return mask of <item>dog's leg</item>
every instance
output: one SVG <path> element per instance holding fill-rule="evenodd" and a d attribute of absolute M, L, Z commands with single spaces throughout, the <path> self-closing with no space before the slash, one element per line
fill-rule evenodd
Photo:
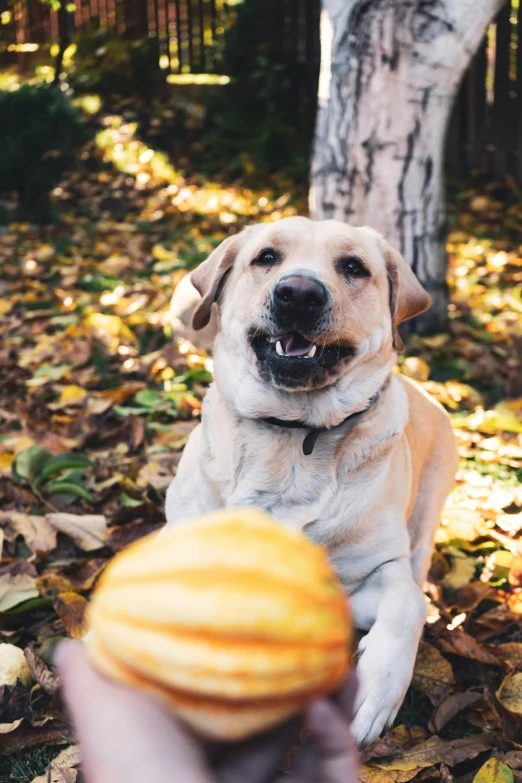
<path fill-rule="evenodd" d="M 181 458 L 176 475 L 167 490 L 165 504 L 167 527 L 219 508 L 223 505 L 217 496 L 212 486 L 203 473 L 202 464 L 202 428 L 199 424 L 191 434 Z"/>
<path fill-rule="evenodd" d="M 356 625 L 361 628 L 370 630 L 360 643 L 357 670 L 359 684 L 352 730 L 358 745 L 365 745 L 378 737 L 384 728 L 392 723 L 400 707 L 410 683 L 419 642 L 426 616 L 426 602 L 422 592 L 413 579 L 409 559 L 405 558 L 385 563 L 372 573 L 352 596 L 351 603 Z"/>

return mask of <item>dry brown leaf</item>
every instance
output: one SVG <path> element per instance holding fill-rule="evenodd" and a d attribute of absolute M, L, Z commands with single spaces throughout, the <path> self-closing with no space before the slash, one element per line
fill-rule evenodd
<path fill-rule="evenodd" d="M 444 700 L 453 687 L 455 680 L 451 664 L 441 654 L 436 648 L 426 642 L 422 641 L 420 643 L 414 670 L 412 684 L 415 689 L 428 697 L 436 707 Z"/>
<path fill-rule="evenodd" d="M 426 732 L 422 727 L 414 725 L 408 726 L 402 724 L 388 731 L 384 736 L 379 738 L 363 749 L 360 753 L 361 762 L 365 763 L 373 759 L 391 756 L 400 750 L 411 747 L 426 739 Z"/>
<path fill-rule="evenodd" d="M 71 586 L 68 590 L 84 592 L 91 589 L 99 576 L 106 566 L 108 561 L 107 559 L 99 558 L 88 559 L 67 567 L 63 569 L 64 581 L 67 581 Z"/>
<path fill-rule="evenodd" d="M 45 722 L 45 725 L 32 725 L 26 720 L 22 720 L 20 724 L 13 730 L 3 737 L 2 742 L 2 752 L 7 754 L 28 749 L 36 746 L 65 744 L 69 738 L 73 736 L 74 728 L 68 723 L 57 721 L 53 721 Z"/>
<path fill-rule="evenodd" d="M 70 581 L 58 574 L 54 573 L 48 573 L 37 578 L 36 583 L 39 591 L 42 596 L 55 596 L 63 592 L 74 592 L 74 588 Z"/>
<path fill-rule="evenodd" d="M 455 740 L 445 741 L 435 735 L 422 743 L 399 753 L 392 759 L 385 761 L 381 760 L 372 762 L 372 766 L 385 770 L 394 770 L 409 771 L 416 769 L 426 768 L 443 762 L 449 766 L 453 766 L 466 760 L 474 758 L 480 753 L 491 748 L 495 740 L 494 732 L 488 732 L 479 735 L 475 735 Z"/>
<path fill-rule="evenodd" d="M 448 768 L 445 763 L 441 763 L 440 768 L 440 777 L 443 783 L 454 783 L 455 779 Z"/>
<path fill-rule="evenodd" d="M 494 705 L 498 713 L 503 731 L 507 738 L 519 743 L 522 733 L 522 672 L 517 672 L 508 674 L 503 681 L 499 689 L 494 695 Z"/>
<path fill-rule="evenodd" d="M 59 768 L 56 769 L 52 767 L 42 775 L 33 779 L 32 783 L 75 783 L 78 776 L 78 770 L 73 769 Z"/>
<path fill-rule="evenodd" d="M 520 770 L 522 769 L 522 750 L 514 750 L 506 752 L 502 759 L 511 769 Z"/>
<path fill-rule="evenodd" d="M 461 711 L 465 709 L 478 701 L 482 698 L 481 694 L 473 692 L 466 692 L 451 695 L 438 707 L 433 718 L 433 723 L 437 732 L 438 732 Z"/>
<path fill-rule="evenodd" d="M 48 695 L 54 696 L 60 688 L 60 679 L 58 675 L 52 671 L 36 653 L 32 647 L 27 647 L 24 652 L 25 658 L 30 669 L 34 679 Z"/>
<path fill-rule="evenodd" d="M 43 516 L 35 516 L 17 512 L 2 512 L 0 515 L 0 526 L 7 524 L 11 527 L 15 535 L 21 535 L 24 539 L 27 546 L 31 552 L 44 554 L 52 551 L 56 546 L 56 533 Z"/>
<path fill-rule="evenodd" d="M 437 642 L 442 649 L 446 652 L 458 655 L 470 659 L 479 661 L 486 664 L 498 666 L 500 661 L 490 652 L 479 644 L 474 637 L 455 628 L 453 631 L 443 631 L 438 634 L 437 638 Z"/>
<path fill-rule="evenodd" d="M 522 643 L 518 642 L 510 642 L 502 644 L 491 646 L 488 648 L 492 654 L 496 656 L 500 660 L 516 669 L 522 669 Z"/>
<path fill-rule="evenodd" d="M 36 581 L 33 577 L 26 573 L 12 573 L 8 572 L 0 575 L 0 611 L 6 611 L 29 599 L 37 597 L 39 593 L 36 585 Z"/>
<path fill-rule="evenodd" d="M 84 551 L 92 551 L 101 548 L 105 546 L 104 536 L 107 526 L 107 519 L 102 515 L 79 515 L 68 513 L 51 513 L 46 515 L 46 519 L 53 528 L 67 535 L 72 538 L 78 547 Z"/>
<path fill-rule="evenodd" d="M 33 779 L 32 783 L 74 783 L 77 779 L 78 771 L 73 768 L 80 764 L 81 759 L 79 746 L 73 745 L 61 751 L 58 755 L 51 763 L 47 771 L 43 775 Z"/>
<path fill-rule="evenodd" d="M 88 628 L 85 619 L 85 612 L 89 603 L 84 597 L 72 592 L 66 592 L 58 595 L 53 601 L 53 606 L 56 612 L 62 621 L 68 635 L 76 639 L 81 639 L 87 632 Z"/>

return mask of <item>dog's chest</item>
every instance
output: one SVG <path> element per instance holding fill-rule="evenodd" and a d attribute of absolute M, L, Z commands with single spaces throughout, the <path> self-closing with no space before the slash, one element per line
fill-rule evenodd
<path fill-rule="evenodd" d="M 273 432 L 269 430 L 251 438 L 239 432 L 229 446 L 225 481 L 223 474 L 223 453 L 219 462 L 213 460 L 215 468 L 220 477 L 220 500 L 223 506 L 251 506 L 263 509 L 273 516 L 300 529 L 305 528 L 310 536 L 327 545 L 338 537 L 341 527 L 345 536 L 351 528 L 357 530 L 359 519 L 374 501 L 380 474 L 368 476 L 364 467 L 364 444 L 356 442 L 343 458 L 339 458 L 338 451 L 343 437 L 332 433 L 321 434 L 312 454 L 308 456 L 303 455 L 302 444 L 306 432 Z"/>

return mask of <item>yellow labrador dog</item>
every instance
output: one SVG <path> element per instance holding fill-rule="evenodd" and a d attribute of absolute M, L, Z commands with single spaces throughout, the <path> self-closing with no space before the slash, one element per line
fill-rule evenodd
<path fill-rule="evenodd" d="M 357 627 L 370 631 L 360 643 L 358 666 L 359 687 L 353 731 L 359 745 L 372 741 L 394 720 L 409 685 L 427 608 L 421 588 L 428 572 L 440 512 L 453 481 L 457 463 L 456 447 L 447 414 L 418 387 L 392 371 L 402 346 L 397 325 L 427 309 L 430 299 L 402 257 L 377 232 L 332 221 L 317 222 L 295 217 L 251 227 L 224 241 L 192 275 L 192 282 L 201 296 L 192 318 L 196 330 L 207 326 L 215 302 L 218 313 L 214 353 L 215 380 L 205 399 L 201 424 L 192 432 L 165 503 L 168 525 L 220 507 L 253 506 L 266 510 L 278 520 L 304 530 L 311 539 L 327 547 L 332 561 L 348 591 Z"/>

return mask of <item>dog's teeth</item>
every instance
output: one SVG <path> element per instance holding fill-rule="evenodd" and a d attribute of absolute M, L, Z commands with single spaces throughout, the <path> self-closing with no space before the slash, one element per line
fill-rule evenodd
<path fill-rule="evenodd" d="M 276 350 L 277 354 L 282 355 L 284 355 L 284 353 L 281 342 L 279 339 L 276 343 Z"/>
<path fill-rule="evenodd" d="M 306 355 L 306 356 L 310 358 L 313 358 L 316 352 L 317 348 L 318 347 L 314 344 L 313 343 Z"/>

